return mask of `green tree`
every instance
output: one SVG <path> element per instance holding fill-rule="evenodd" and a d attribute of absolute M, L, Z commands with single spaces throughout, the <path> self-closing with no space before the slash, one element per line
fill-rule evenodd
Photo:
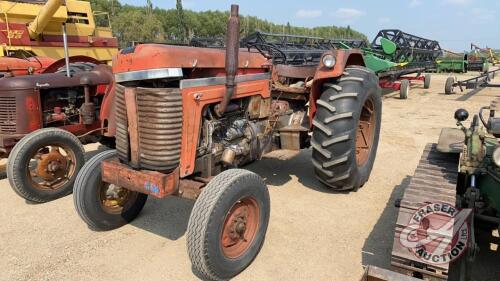
<path fill-rule="evenodd" d="M 187 28 L 185 20 L 183 8 L 182 4 L 182 0 L 176 0 L 176 5 L 178 24 L 178 32 L 180 41 L 185 42 L 187 41 Z"/>
<path fill-rule="evenodd" d="M 143 43 L 154 42 L 162 42 L 165 40 L 164 33 L 161 22 L 154 14 L 149 15 L 143 10 L 129 10 L 121 13 L 113 18 L 113 31 L 118 38 L 121 44 L 121 47 L 125 47 L 129 45 L 133 42 L 139 42 Z"/>

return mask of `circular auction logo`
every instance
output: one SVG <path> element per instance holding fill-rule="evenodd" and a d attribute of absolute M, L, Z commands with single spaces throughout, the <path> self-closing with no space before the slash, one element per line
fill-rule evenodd
<path fill-rule="evenodd" d="M 465 252 L 470 235 L 468 219 L 471 213 L 469 209 L 460 210 L 449 204 L 445 203 L 431 203 L 420 208 L 413 214 L 408 224 L 402 231 L 399 238 L 401 244 L 412 252 L 420 259 L 427 263 L 434 264 L 443 264 L 448 263 L 458 258 Z"/>

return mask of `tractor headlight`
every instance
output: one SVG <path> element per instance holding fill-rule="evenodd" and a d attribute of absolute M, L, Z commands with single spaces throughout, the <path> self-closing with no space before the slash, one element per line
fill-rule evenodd
<path fill-rule="evenodd" d="M 327 54 L 323 56 L 322 61 L 323 65 L 328 68 L 333 68 L 335 66 L 336 60 L 334 56 L 330 54 Z"/>
<path fill-rule="evenodd" d="M 493 152 L 493 160 L 497 167 L 500 167 L 500 145 L 497 145 Z"/>

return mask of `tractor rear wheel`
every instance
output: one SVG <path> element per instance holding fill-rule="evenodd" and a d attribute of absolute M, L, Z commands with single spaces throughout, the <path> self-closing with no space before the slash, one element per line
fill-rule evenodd
<path fill-rule="evenodd" d="M 431 75 L 429 74 L 425 74 L 424 79 L 424 89 L 428 89 L 430 88 L 431 80 Z"/>
<path fill-rule="evenodd" d="M 410 81 L 408 80 L 401 80 L 400 83 L 400 99 L 407 99 L 409 94 L 410 86 Z"/>
<path fill-rule="evenodd" d="M 378 145 L 381 122 L 381 113 L 382 109 L 381 92 L 376 75 L 371 71 L 363 67 L 351 67 L 345 69 L 344 75 L 334 84 L 325 84 L 323 93 L 317 103 L 317 111 L 313 121 L 313 132 L 311 144 L 313 149 L 312 160 L 317 177 L 321 182 L 335 190 L 358 190 L 368 179 L 372 169 Z"/>
<path fill-rule="evenodd" d="M 263 244 L 269 220 L 270 210 L 270 202 L 268 190 L 263 180 L 257 175 L 247 170 L 235 169 L 230 169 L 214 177 L 204 189 L 195 203 L 189 219 L 187 230 L 187 249 L 195 272 L 204 279 L 213 280 L 226 280 L 235 276 L 249 266 L 259 252 Z"/>
<path fill-rule="evenodd" d="M 454 86 L 453 86 L 455 82 L 455 77 L 451 76 L 449 76 L 446 81 L 445 84 L 445 94 L 448 95 L 454 94 Z"/>
<path fill-rule="evenodd" d="M 130 222 L 136 218 L 144 207 L 148 196 L 145 194 L 133 191 L 117 186 L 103 182 L 101 178 L 101 162 L 117 156 L 116 150 L 109 150 L 100 153 L 91 158 L 82 168 L 76 179 L 74 187 L 74 204 L 77 212 L 90 228 L 96 230 L 111 230 L 122 226 Z"/>
<path fill-rule="evenodd" d="M 7 175 L 11 186 L 16 193 L 25 199 L 32 202 L 41 203 L 53 200 L 67 195 L 71 193 L 73 189 L 73 184 L 79 171 L 84 164 L 85 160 L 84 149 L 78 138 L 72 134 L 64 130 L 55 128 L 44 128 L 33 132 L 25 136 L 15 145 L 8 158 L 7 171 Z"/>

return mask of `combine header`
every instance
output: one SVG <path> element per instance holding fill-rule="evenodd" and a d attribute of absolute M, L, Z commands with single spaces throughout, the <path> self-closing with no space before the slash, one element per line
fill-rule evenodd
<path fill-rule="evenodd" d="M 267 186 L 258 175 L 238 168 L 259 159 L 268 152 L 281 149 L 297 153 L 300 149 L 312 147 L 312 162 L 317 178 L 327 187 L 337 190 L 357 190 L 369 179 L 378 146 L 381 119 L 381 98 L 377 75 L 364 66 L 362 52 L 355 50 L 334 50 L 331 42 L 299 37 L 278 37 L 258 35 L 245 41 L 249 49 L 240 49 L 238 6 L 233 5 L 228 25 L 226 50 L 150 44 L 139 45 L 122 50 L 112 64 L 117 84 L 115 101 L 116 117 L 116 150 L 100 153 L 88 161 L 77 176 L 74 188 L 75 207 L 82 220 L 94 229 L 111 230 L 130 222 L 140 213 L 148 197 L 177 196 L 196 200 L 187 227 L 187 249 L 195 271 L 205 280 L 228 280 L 244 270 L 257 255 L 263 244 L 269 220 L 270 204 Z"/>
<path fill-rule="evenodd" d="M 431 77 L 429 74 L 422 76 L 421 73 L 436 69 L 436 60 L 443 53 L 438 41 L 427 39 L 406 33 L 400 30 L 390 29 L 386 30 L 380 30 L 372 42 L 370 51 L 377 54 L 386 60 L 393 62 L 395 65 L 389 69 L 381 69 L 377 72 L 380 79 L 380 87 L 385 88 L 392 89 L 396 91 L 400 91 L 400 97 L 405 100 L 408 96 L 410 87 L 413 81 L 423 81 L 425 90 L 430 87 Z M 416 74 L 416 76 L 407 76 L 411 74 Z"/>

